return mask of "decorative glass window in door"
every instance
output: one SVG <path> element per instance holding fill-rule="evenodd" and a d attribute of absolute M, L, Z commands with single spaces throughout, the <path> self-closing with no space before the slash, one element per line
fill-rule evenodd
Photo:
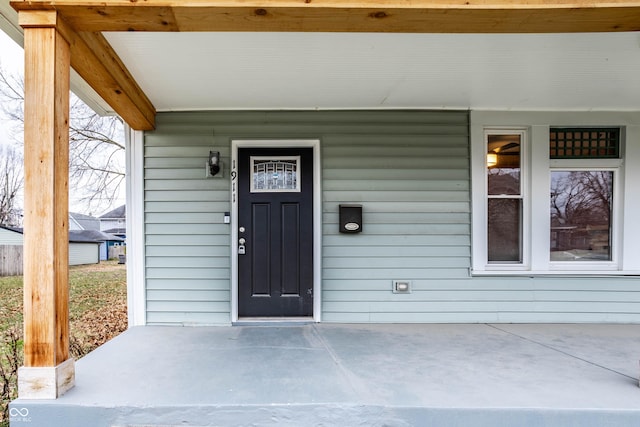
<path fill-rule="evenodd" d="M 252 173 L 251 186 L 251 192 L 300 192 L 300 156 L 289 156 L 273 157 L 251 156 L 251 169 Z"/>

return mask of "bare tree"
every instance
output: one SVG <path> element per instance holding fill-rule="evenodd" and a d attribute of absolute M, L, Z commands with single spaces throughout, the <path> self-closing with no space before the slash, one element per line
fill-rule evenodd
<path fill-rule="evenodd" d="M 124 156 L 125 152 L 123 123 L 119 117 L 111 116 L 99 116 L 78 98 L 73 95 L 70 110 L 70 180 L 81 193 L 76 195 L 86 204 L 88 211 L 100 209 L 110 205 L 119 195 L 124 185 L 125 175 Z"/>
<path fill-rule="evenodd" d="M 23 165 L 22 157 L 18 150 L 8 145 L 2 145 L 0 148 L 0 225 L 16 226 L 20 224 L 22 211 L 19 207 L 19 196 L 24 184 Z"/>
<path fill-rule="evenodd" d="M 100 116 L 73 94 L 70 94 L 70 188 L 74 189 L 72 197 L 83 205 L 85 212 L 104 210 L 118 198 L 124 185 L 125 173 L 124 155 L 125 151 L 123 124 L 120 118 L 113 116 Z M 5 117 L 14 123 L 13 135 L 16 140 L 21 141 L 24 123 L 23 107 L 24 103 L 24 88 L 23 79 L 0 69 L 0 98 Z"/>
<path fill-rule="evenodd" d="M 600 224 L 601 223 L 608 224 L 610 220 L 612 192 L 613 193 L 612 173 L 608 171 L 574 171 L 570 172 L 558 172 L 552 177 L 551 198 L 551 213 L 552 221 L 561 224 L 584 223 Z"/>
<path fill-rule="evenodd" d="M 24 110 L 23 112 L 24 100 L 24 83 L 22 79 L 13 74 L 7 73 L 0 66 L 0 111 L 5 119 L 4 124 L 8 125 L 7 132 L 9 130 L 13 139 L 12 143 L 22 145 L 24 128 L 23 124 Z M 0 141 L 8 144 L 11 141 Z"/>

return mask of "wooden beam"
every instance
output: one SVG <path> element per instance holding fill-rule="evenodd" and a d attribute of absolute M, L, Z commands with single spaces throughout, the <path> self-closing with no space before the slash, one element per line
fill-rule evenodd
<path fill-rule="evenodd" d="M 56 11 L 38 10 L 20 11 L 19 19 L 22 26 L 26 28 L 41 25 L 47 19 L 51 19 L 51 13 L 55 12 L 56 22 L 49 22 L 48 25 L 54 25 L 59 33 L 67 40 L 70 46 L 71 60 L 71 65 L 86 82 L 134 129 L 141 130 L 149 130 L 155 127 L 155 108 L 131 75 L 115 52 L 100 33 L 78 33 L 65 22 Z"/>
<path fill-rule="evenodd" d="M 71 64 L 74 69 L 118 114 L 131 128 L 138 130 L 152 130 L 155 126 L 155 107 L 144 93 L 121 60 L 103 36 L 99 33 L 76 33 L 68 28 L 65 33 L 69 35 L 71 47 Z"/>
<path fill-rule="evenodd" d="M 24 362 L 26 367 L 55 367 L 69 359 L 68 262 L 68 238 L 69 90 L 70 55 L 68 43 L 55 28 L 55 12 L 29 14 L 30 22 L 24 30 L 25 63 L 24 148 L 25 175 L 24 248 Z"/>
<path fill-rule="evenodd" d="M 60 0 L 25 0 L 11 2 L 16 9 L 53 8 L 59 11 L 76 31 L 272 31 L 361 32 L 444 33 L 528 33 L 640 31 L 640 0 L 573 1 L 559 0 L 529 0 L 525 2 L 510 0 L 342 0 L 264 0 L 260 1 L 218 0 L 149 0 L 141 1 L 119 0 L 104 1 Z"/>

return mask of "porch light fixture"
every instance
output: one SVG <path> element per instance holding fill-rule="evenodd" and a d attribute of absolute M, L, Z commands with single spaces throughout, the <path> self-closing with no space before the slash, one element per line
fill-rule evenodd
<path fill-rule="evenodd" d="M 210 176 L 214 176 L 220 172 L 220 153 L 217 151 L 210 151 L 209 156 L 208 162 L 209 174 Z"/>
<path fill-rule="evenodd" d="M 498 154 L 495 152 L 488 152 L 486 157 L 487 167 L 493 167 L 497 165 L 498 161 Z"/>

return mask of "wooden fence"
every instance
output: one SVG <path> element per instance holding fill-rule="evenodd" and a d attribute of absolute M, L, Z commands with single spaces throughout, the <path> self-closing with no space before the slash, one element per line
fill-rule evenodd
<path fill-rule="evenodd" d="M 118 246 L 112 246 L 108 248 L 108 259 L 118 259 L 121 255 L 125 255 L 126 251 L 126 246 L 122 245 Z"/>
<path fill-rule="evenodd" d="M 19 245 L 0 245 L 0 277 L 7 276 L 23 275 L 23 246 Z"/>

